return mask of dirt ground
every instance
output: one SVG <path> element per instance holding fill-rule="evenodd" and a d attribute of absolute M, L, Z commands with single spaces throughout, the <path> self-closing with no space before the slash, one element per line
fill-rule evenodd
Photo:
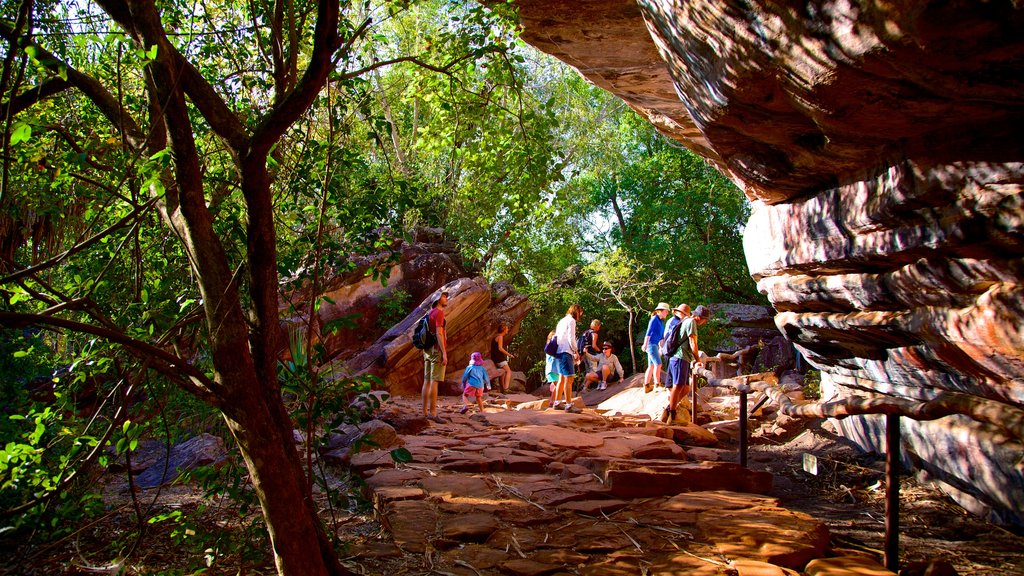
<path fill-rule="evenodd" d="M 184 521 L 170 520 L 146 525 L 142 537 L 122 476 L 106 474 L 95 479 L 104 488 L 109 512 L 76 528 L 72 535 L 54 542 L 28 545 L 23 534 L 13 538 L 0 534 L 0 575 L 164 574 L 249 575 L 274 574 L 256 508 L 243 513 L 228 499 L 206 500 L 195 485 L 165 487 L 154 502 L 152 490 L 139 494 L 139 506 L 154 513 L 173 514 L 181 511 Z M 830 531 L 832 547 L 860 550 L 881 559 L 884 537 L 884 458 L 858 453 L 833 433 L 829 425 L 812 421 L 786 443 L 755 438 L 749 452 L 749 467 L 774 473 L 773 495 L 781 499 L 784 507 L 809 513 L 824 522 Z M 1024 574 L 1024 536 L 986 522 L 964 511 L 938 491 L 905 477 L 901 485 L 900 549 L 903 574 L 922 574 L 919 564 L 942 560 L 960 575 L 999 575 Z M 333 517 L 326 524 L 335 526 L 341 542 L 357 546 L 363 551 L 360 560 L 349 564 L 357 574 L 426 574 L 423 556 L 402 554 L 388 544 L 386 533 L 358 497 L 335 504 Z M 803 470 L 804 453 L 816 455 L 819 473 L 813 476 Z M 378 546 L 380 557 L 366 556 L 365 551 Z"/>
<path fill-rule="evenodd" d="M 748 467 L 772 472 L 774 476 L 773 496 L 779 497 L 785 507 L 811 514 L 825 523 L 830 531 L 833 548 L 857 549 L 871 553 L 882 561 L 885 536 L 885 456 L 861 453 L 836 434 L 828 422 L 810 421 L 802 431 L 786 443 L 775 443 L 764 438 L 754 440 L 748 454 Z M 920 565 L 936 561 L 945 562 L 960 575 L 1003 575 L 1024 574 L 1024 531 L 1007 529 L 987 522 L 967 512 L 936 488 L 920 484 L 911 477 L 903 476 L 900 488 L 900 556 L 901 574 L 920 574 Z M 815 455 L 819 474 L 813 475 L 804 470 L 804 453 Z"/>

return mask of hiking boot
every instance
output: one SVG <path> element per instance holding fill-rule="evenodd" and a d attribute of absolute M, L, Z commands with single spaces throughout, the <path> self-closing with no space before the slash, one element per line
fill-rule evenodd
<path fill-rule="evenodd" d="M 660 420 L 664 423 L 668 423 L 672 412 L 667 406 L 663 411 Z"/>
<path fill-rule="evenodd" d="M 670 413 L 669 419 L 667 423 L 670 424 L 674 423 L 674 422 L 676 418 L 676 410 L 671 410 Z"/>
<path fill-rule="evenodd" d="M 567 404 L 562 402 L 559 402 L 554 405 L 553 404 L 553 409 L 558 410 L 565 410 L 569 409 Z"/>
<path fill-rule="evenodd" d="M 582 412 L 582 409 L 575 405 L 569 405 L 565 408 L 566 412 L 577 414 Z"/>
<path fill-rule="evenodd" d="M 653 391 L 653 385 L 649 383 L 645 383 L 644 386 L 644 391 L 645 393 L 649 393 Z"/>
<path fill-rule="evenodd" d="M 469 407 L 468 405 L 463 407 L 462 407 L 459 412 L 460 414 L 464 414 L 468 411 Z"/>
<path fill-rule="evenodd" d="M 428 419 L 440 424 L 447 423 L 447 420 L 439 416 L 433 415 L 435 416 L 429 416 Z"/>

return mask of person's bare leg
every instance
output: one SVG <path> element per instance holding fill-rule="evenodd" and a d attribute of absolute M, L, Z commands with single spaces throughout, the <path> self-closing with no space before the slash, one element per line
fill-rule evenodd
<path fill-rule="evenodd" d="M 428 380 L 424 380 L 422 389 L 421 393 L 422 399 L 422 408 L 423 416 L 428 417 L 429 415 L 428 409 L 430 393 L 429 395 L 430 383 Z"/>
<path fill-rule="evenodd" d="M 512 374 L 511 367 L 507 364 L 503 369 L 503 373 L 502 377 L 503 379 L 503 383 L 501 391 L 504 394 L 508 392 L 510 385 Z"/>
<path fill-rule="evenodd" d="M 573 376 L 566 376 L 566 380 L 567 380 L 566 384 L 564 388 L 565 400 L 567 404 L 571 404 L 572 385 L 574 378 Z"/>
<path fill-rule="evenodd" d="M 432 416 L 437 417 L 438 381 L 430 381 L 430 389 L 429 393 L 430 397 L 430 409 Z"/>
<path fill-rule="evenodd" d="M 479 394 L 476 398 L 479 412 L 482 412 L 484 408 L 483 401 L 483 397 Z"/>

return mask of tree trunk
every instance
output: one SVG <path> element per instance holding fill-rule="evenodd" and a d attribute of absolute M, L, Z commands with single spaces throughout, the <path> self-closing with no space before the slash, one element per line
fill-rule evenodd
<path fill-rule="evenodd" d="M 242 453 L 265 518 L 277 570 L 279 575 L 314 576 L 332 576 L 350 574 L 339 562 L 328 537 L 323 531 L 292 434 L 292 426 L 279 396 L 275 399 L 264 398 L 254 390 L 247 390 L 230 399 L 224 411 L 224 417 Z"/>

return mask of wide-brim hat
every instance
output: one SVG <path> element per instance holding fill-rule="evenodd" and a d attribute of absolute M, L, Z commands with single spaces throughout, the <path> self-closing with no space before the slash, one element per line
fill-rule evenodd
<path fill-rule="evenodd" d="M 693 315 L 699 318 L 707 319 L 711 316 L 711 311 L 706 307 L 702 305 L 700 305 L 693 311 Z"/>
<path fill-rule="evenodd" d="M 685 314 L 687 308 L 687 304 L 681 304 L 672 310 L 677 311 Z"/>
<path fill-rule="evenodd" d="M 671 309 L 670 305 L 664 302 L 660 302 L 655 309 L 655 311 L 662 310 L 671 311 Z"/>

